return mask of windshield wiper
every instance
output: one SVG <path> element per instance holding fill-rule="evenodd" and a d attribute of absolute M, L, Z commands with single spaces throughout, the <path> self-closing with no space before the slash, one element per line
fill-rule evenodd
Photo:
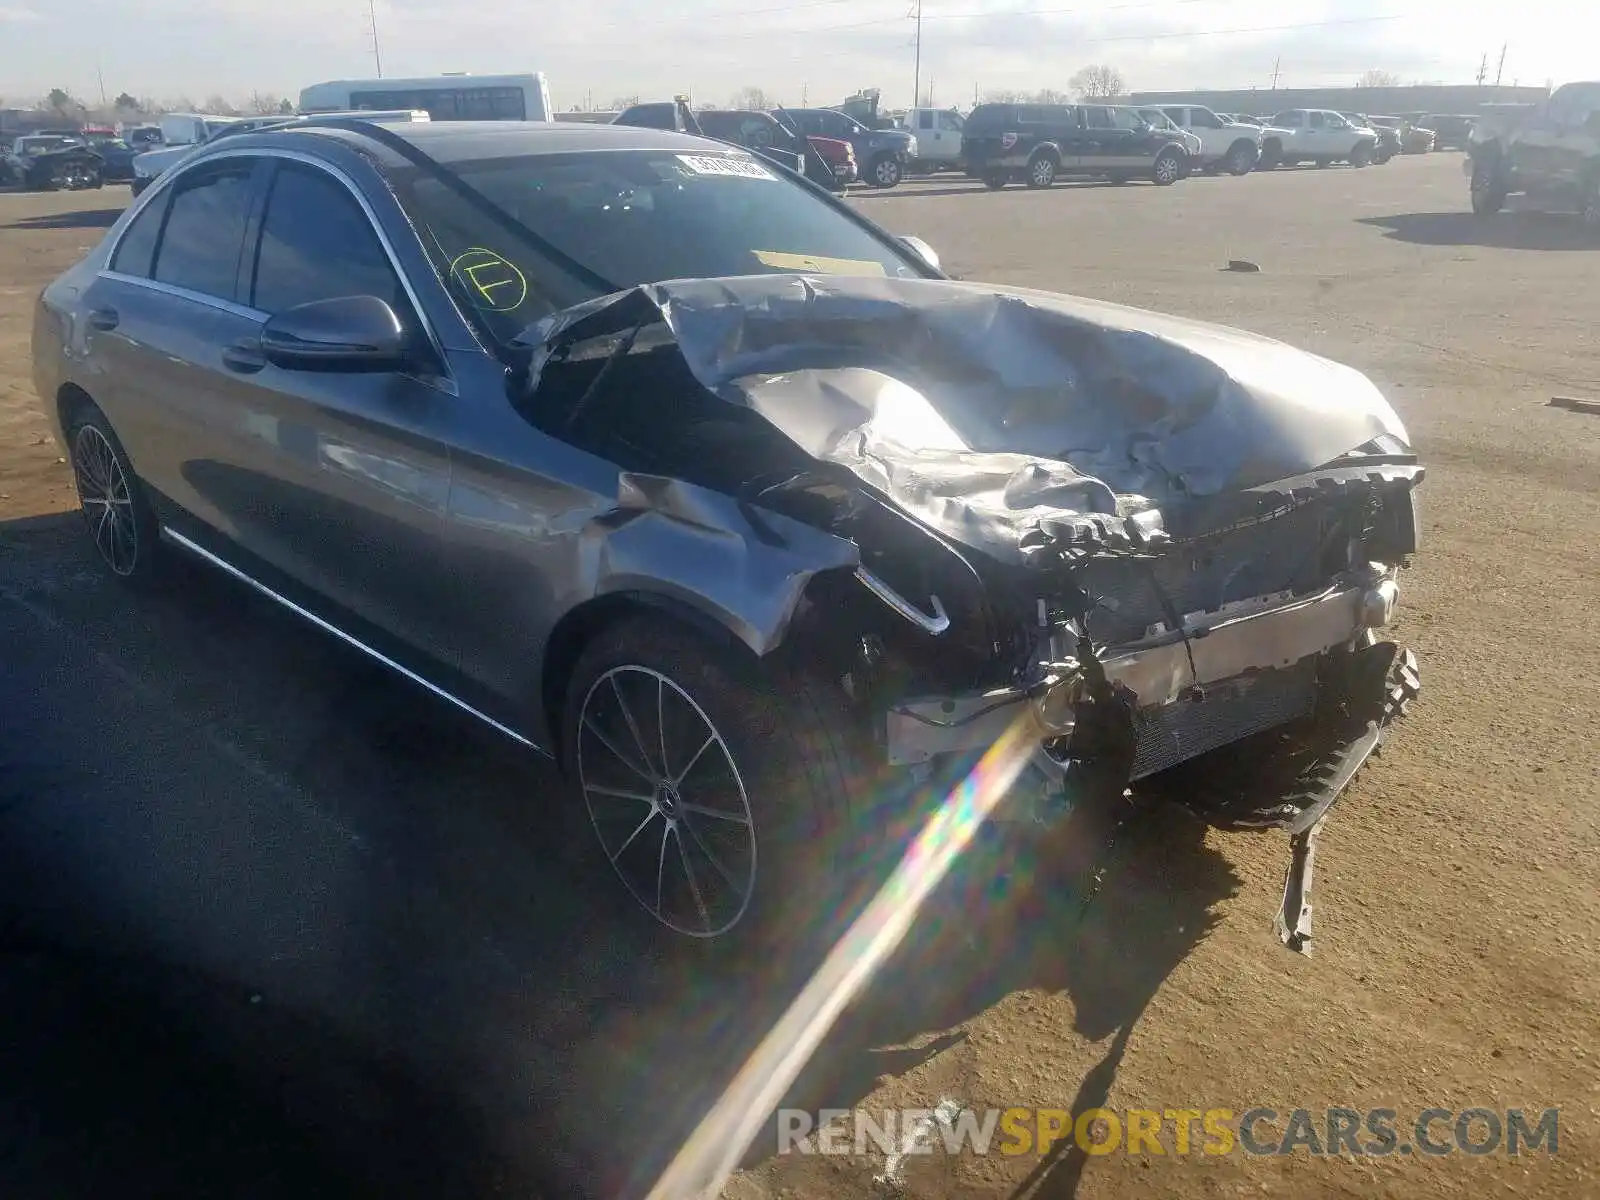
<path fill-rule="evenodd" d="M 492 221 L 527 243 L 603 296 L 624 290 L 568 254 L 501 207 L 469 183 L 460 175 L 382 125 L 345 118 L 314 120 L 317 127 L 344 129 L 378 141 L 454 193 Z"/>

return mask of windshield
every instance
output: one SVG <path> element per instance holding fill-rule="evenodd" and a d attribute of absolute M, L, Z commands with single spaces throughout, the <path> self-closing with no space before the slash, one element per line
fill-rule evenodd
<path fill-rule="evenodd" d="M 915 278 L 929 274 L 913 258 L 773 166 L 740 154 L 632 150 L 501 158 L 452 163 L 449 168 L 516 222 L 501 223 L 433 176 L 411 167 L 391 174 L 397 194 L 419 231 L 435 268 L 492 339 L 504 343 L 547 314 L 616 290 L 669 279 L 782 273 L 847 274 Z"/>

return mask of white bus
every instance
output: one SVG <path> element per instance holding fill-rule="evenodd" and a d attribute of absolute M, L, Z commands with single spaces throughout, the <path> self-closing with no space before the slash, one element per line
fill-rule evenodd
<path fill-rule="evenodd" d="M 384 78 L 322 82 L 301 90 L 299 112 L 306 115 L 357 110 L 425 110 L 433 121 L 484 120 L 552 121 L 552 106 L 546 79 L 543 72 L 519 75 L 477 76 L 462 74 L 417 78 Z"/>

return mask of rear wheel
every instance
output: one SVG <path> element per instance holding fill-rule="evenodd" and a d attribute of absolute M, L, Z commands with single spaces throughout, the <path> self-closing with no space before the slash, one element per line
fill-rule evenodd
<path fill-rule="evenodd" d="M 1256 165 L 1258 156 L 1256 148 L 1250 143 L 1242 141 L 1230 147 L 1222 165 L 1231 175 L 1240 176 L 1248 174 Z"/>
<path fill-rule="evenodd" d="M 1046 152 L 1033 156 L 1027 167 L 1027 186 L 1034 189 L 1049 188 L 1055 181 L 1058 165 L 1054 157 Z"/>
<path fill-rule="evenodd" d="M 118 578 L 139 584 L 154 576 L 158 550 L 158 526 L 139 481 L 114 431 L 101 411 L 90 404 L 75 417 L 68 431 L 72 468 L 82 510 L 98 557 L 106 568 Z"/>
<path fill-rule="evenodd" d="M 661 926 L 688 939 L 752 947 L 770 941 L 772 948 L 792 953 L 797 934 L 818 929 L 827 916 L 843 912 L 841 880 L 861 873 L 841 869 L 863 823 L 860 798 L 868 794 L 841 701 L 797 667 L 755 658 L 666 619 L 641 616 L 609 628 L 584 650 L 570 680 L 562 720 L 563 766 L 582 801 L 601 854 L 640 907 Z"/>
<path fill-rule="evenodd" d="M 1586 229 L 1592 234 L 1600 235 L 1600 171 L 1591 176 L 1585 187 L 1584 200 L 1581 215 Z"/>
<path fill-rule="evenodd" d="M 1152 169 L 1152 180 L 1158 186 L 1170 186 L 1183 176 L 1183 160 L 1175 150 L 1169 149 L 1161 152 L 1156 159 Z"/>

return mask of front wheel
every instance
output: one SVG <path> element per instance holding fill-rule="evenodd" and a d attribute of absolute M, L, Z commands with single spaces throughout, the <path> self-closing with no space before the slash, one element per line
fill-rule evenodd
<path fill-rule="evenodd" d="M 872 186 L 880 188 L 892 188 L 900 184 L 903 177 L 903 166 L 895 154 L 883 154 L 874 160 L 869 171 L 868 179 Z"/>
<path fill-rule="evenodd" d="M 1157 157 L 1152 170 L 1152 180 L 1158 186 L 1171 186 L 1182 176 L 1183 166 L 1182 160 L 1175 151 L 1169 150 L 1163 152 Z"/>
<path fill-rule="evenodd" d="M 1049 154 L 1040 154 L 1030 161 L 1027 170 L 1027 187 L 1035 189 L 1049 188 L 1053 185 L 1057 172 L 1057 163 Z"/>
<path fill-rule="evenodd" d="M 1268 141 L 1263 145 L 1258 165 L 1261 170 L 1271 170 L 1283 164 L 1283 154 L 1281 144 L 1275 141 Z"/>
<path fill-rule="evenodd" d="M 1586 186 L 1584 203 L 1581 212 L 1583 223 L 1587 231 L 1592 234 L 1600 235 L 1600 173 L 1596 173 L 1589 180 Z"/>
<path fill-rule="evenodd" d="M 844 908 L 835 894 L 856 834 L 866 830 L 857 798 L 867 794 L 842 696 L 834 695 L 796 666 L 756 658 L 666 618 L 639 615 L 609 628 L 584 650 L 570 680 L 561 720 L 563 761 L 603 856 L 633 899 L 660 926 L 687 939 L 753 947 L 769 935 L 788 953 L 800 928 L 833 935 L 817 927 Z"/>
<path fill-rule="evenodd" d="M 1489 161 L 1481 161 L 1474 164 L 1470 187 L 1473 213 L 1482 216 L 1493 215 L 1503 209 L 1507 196 L 1507 190 L 1496 163 Z"/>
<path fill-rule="evenodd" d="M 90 406 L 80 413 L 68 430 L 72 469 L 81 506 L 96 551 L 103 565 L 117 578 L 134 583 L 144 583 L 154 577 L 158 551 L 158 527 L 140 483 L 114 431 L 100 409 Z"/>
<path fill-rule="evenodd" d="M 1364 168 L 1370 165 L 1372 161 L 1372 149 L 1364 144 L 1360 144 L 1353 149 L 1350 156 L 1350 164 L 1356 168 Z"/>

